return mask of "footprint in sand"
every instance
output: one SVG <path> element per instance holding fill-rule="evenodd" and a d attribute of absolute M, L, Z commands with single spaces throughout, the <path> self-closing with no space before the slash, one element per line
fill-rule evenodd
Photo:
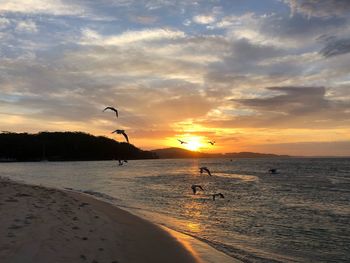
<path fill-rule="evenodd" d="M 12 226 L 8 227 L 8 229 L 14 230 L 22 228 L 22 226 L 16 225 L 10 225 Z"/>
<path fill-rule="evenodd" d="M 9 232 L 7 236 L 7 237 L 11 238 L 16 237 L 13 233 Z"/>
<path fill-rule="evenodd" d="M 9 202 L 18 202 L 18 200 L 11 197 L 6 200 L 4 201 Z"/>
<path fill-rule="evenodd" d="M 14 196 L 18 197 L 28 197 L 32 196 L 32 195 L 24 193 L 16 193 L 17 194 Z"/>

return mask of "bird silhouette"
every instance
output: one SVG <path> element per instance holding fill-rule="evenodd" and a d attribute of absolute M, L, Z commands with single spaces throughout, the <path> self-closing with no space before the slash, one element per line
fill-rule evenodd
<path fill-rule="evenodd" d="M 182 144 L 187 144 L 187 142 L 185 141 L 183 141 L 179 139 L 176 139 Z"/>
<path fill-rule="evenodd" d="M 125 130 L 120 130 L 118 129 L 114 131 L 111 133 L 122 134 L 124 136 L 127 142 L 128 144 L 129 142 L 129 140 L 127 134 L 126 135 Z"/>
<path fill-rule="evenodd" d="M 224 198 L 224 195 L 221 193 L 216 193 L 212 195 L 214 202 L 215 200 L 216 197 Z"/>
<path fill-rule="evenodd" d="M 193 192 L 193 194 L 196 194 L 197 190 L 197 188 L 198 188 L 203 191 L 204 191 L 204 190 L 201 185 L 192 185 L 191 188 Z"/>
<path fill-rule="evenodd" d="M 212 175 L 210 171 L 207 167 L 200 167 L 200 173 L 202 174 L 204 171 L 208 173 L 209 176 L 213 176 Z"/>
<path fill-rule="evenodd" d="M 213 145 L 217 142 L 214 141 L 208 141 L 209 144 Z"/>
<path fill-rule="evenodd" d="M 109 107 L 106 107 L 103 111 L 103 112 L 109 109 L 110 110 L 114 111 L 116 115 L 117 119 L 118 117 L 118 110 L 113 107 L 107 106 Z"/>
<path fill-rule="evenodd" d="M 278 174 L 277 169 L 273 168 L 274 169 L 269 169 L 269 173 L 272 174 L 277 174 L 277 172 Z"/>

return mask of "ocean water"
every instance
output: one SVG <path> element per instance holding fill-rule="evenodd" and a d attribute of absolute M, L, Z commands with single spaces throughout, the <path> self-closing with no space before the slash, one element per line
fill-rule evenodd
<path fill-rule="evenodd" d="M 71 188 L 89 193 L 162 225 L 192 236 L 207 243 L 231 256 L 246 262 L 350 262 L 350 159 L 342 158 L 290 158 L 288 159 L 205 159 L 175 160 L 145 160 L 129 161 L 126 165 L 120 166 L 114 161 L 86 162 L 0 163 L 0 176 L 31 183 L 62 188 Z M 201 184 L 205 191 L 192 195 L 191 184 Z M 213 176 L 198 173 L 201 166 L 207 166 L 212 172 Z M 213 201 L 211 193 L 222 192 L 226 198 Z M 267 174 L 269 168 L 278 168 L 278 174 Z"/>

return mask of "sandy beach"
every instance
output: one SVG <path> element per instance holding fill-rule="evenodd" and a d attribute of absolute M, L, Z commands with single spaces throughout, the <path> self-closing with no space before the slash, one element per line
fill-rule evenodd
<path fill-rule="evenodd" d="M 33 186 L 15 182 L 1 178 L 0 183 L 0 257 L 2 263 L 28 262 L 87 262 L 98 263 L 145 262 L 203 262 L 198 257 L 174 237 L 160 227 L 109 204 L 80 193 L 69 191 L 65 191 L 39 186 Z"/>

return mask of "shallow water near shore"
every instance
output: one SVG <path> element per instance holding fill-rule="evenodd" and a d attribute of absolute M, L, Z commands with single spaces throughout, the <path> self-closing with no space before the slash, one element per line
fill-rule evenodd
<path fill-rule="evenodd" d="M 197 238 L 235 258 L 248 262 L 341 262 L 350 261 L 350 231 L 348 225 L 350 221 L 350 159 L 340 158 L 291 158 L 287 159 L 213 159 L 169 160 L 144 160 L 130 161 L 125 165 L 119 167 L 116 161 L 87 162 L 0 163 L 0 176 L 31 183 L 62 188 L 71 188 L 92 194 L 162 225 Z M 192 195 L 191 184 L 201 184 L 205 191 Z M 206 166 L 212 171 L 213 177 L 201 173 L 197 170 L 201 166 Z M 212 200 L 211 193 L 220 192 L 225 195 L 225 199 Z M 272 175 L 266 172 L 273 167 L 280 173 Z"/>

